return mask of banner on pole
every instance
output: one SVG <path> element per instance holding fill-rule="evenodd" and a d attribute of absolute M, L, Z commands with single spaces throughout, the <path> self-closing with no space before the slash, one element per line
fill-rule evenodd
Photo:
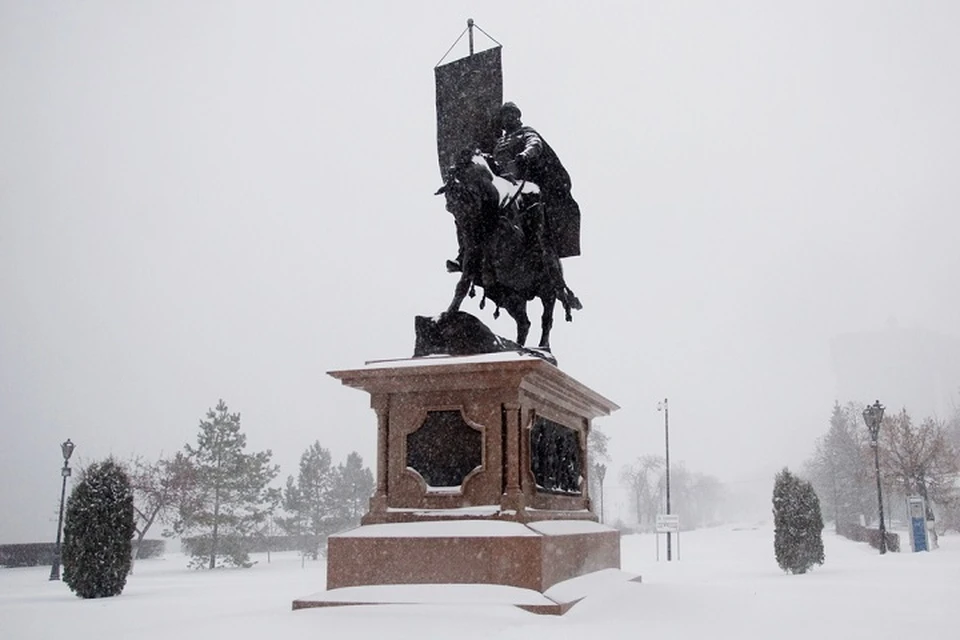
<path fill-rule="evenodd" d="M 499 46 L 460 59 L 444 65 L 435 67 L 438 157 L 441 174 L 453 164 L 464 149 L 479 149 L 487 153 L 492 152 L 500 133 L 497 115 L 503 99 L 503 88 L 501 50 Z"/>

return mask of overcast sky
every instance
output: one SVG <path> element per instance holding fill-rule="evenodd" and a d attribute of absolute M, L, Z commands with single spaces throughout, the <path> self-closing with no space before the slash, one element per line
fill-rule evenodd
<path fill-rule="evenodd" d="M 503 44 L 504 92 L 560 154 L 572 177 L 582 212 L 582 256 L 565 261 L 567 280 L 585 304 L 571 325 L 558 320 L 551 343 L 564 371 L 623 406 L 598 424 L 611 436 L 615 470 L 641 454 L 663 452 L 663 421 L 656 402 L 670 397 L 671 458 L 732 483 L 755 479 L 771 484 L 773 469 L 802 462 L 825 427 L 837 392 L 829 341 L 838 334 L 881 329 L 890 321 L 955 337 L 960 331 L 960 180 L 960 40 L 960 4 L 953 2 L 291 2 L 0 2 L 0 543 L 54 539 L 62 440 L 72 437 L 79 460 L 169 454 L 196 438 L 198 420 L 221 398 L 240 413 L 251 450 L 272 448 L 283 480 L 315 439 L 341 459 L 356 449 L 374 466 L 375 419 L 366 394 L 342 386 L 325 372 L 413 354 L 413 316 L 438 314 L 449 303 L 456 280 L 442 266 L 456 251 L 454 227 L 438 196 L 433 68 L 470 18 Z M 469 301 L 465 307 L 509 338 L 514 325 Z"/>

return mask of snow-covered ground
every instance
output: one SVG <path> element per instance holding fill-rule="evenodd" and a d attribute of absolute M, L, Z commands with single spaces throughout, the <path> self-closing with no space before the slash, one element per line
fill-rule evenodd
<path fill-rule="evenodd" d="M 0 570 L 0 635 L 4 640 L 69 638 L 178 640 L 226 638 L 233 640 L 295 640 L 300 638 L 481 639 L 641 638 L 678 639 L 736 638 L 740 640 L 957 638 L 960 607 L 960 536 L 941 536 L 941 548 L 933 553 L 879 555 L 872 548 L 825 533 L 826 564 L 803 576 L 784 575 L 774 563 L 770 525 L 721 527 L 682 534 L 679 562 L 669 563 L 657 560 L 653 535 L 625 535 L 622 541 L 623 570 L 643 575 L 643 584 L 624 584 L 583 601 L 561 617 L 539 616 L 505 605 L 376 605 L 291 611 L 291 600 L 323 589 L 325 569 L 323 562 L 302 563 L 295 553 L 255 557 L 260 563 L 250 570 L 193 571 L 186 568 L 186 558 L 177 554 L 138 563 L 121 597 L 81 601 L 62 582 L 48 582 L 49 567 Z"/>

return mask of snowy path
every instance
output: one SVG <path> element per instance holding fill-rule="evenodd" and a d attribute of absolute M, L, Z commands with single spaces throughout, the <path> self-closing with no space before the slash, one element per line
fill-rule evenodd
<path fill-rule="evenodd" d="M 324 588 L 324 563 L 307 563 L 303 569 L 296 554 L 275 554 L 268 565 L 263 557 L 254 569 L 197 572 L 186 569 L 186 559 L 176 554 L 139 563 L 123 594 L 116 598 L 86 601 L 76 598 L 64 584 L 47 581 L 48 567 L 0 570 L 0 637 L 11 640 L 80 638 L 181 640 L 227 638 L 233 640 L 318 638 L 469 639 L 654 638 L 658 640 L 736 637 L 740 640 L 831 638 L 862 638 L 953 637 L 956 618 L 949 613 L 960 601 L 960 536 L 942 537 L 940 550 L 927 554 L 889 554 L 882 558 L 872 548 L 825 533 L 826 564 L 805 576 L 788 576 L 779 571 L 772 556 L 772 530 L 766 525 L 757 528 L 728 526 L 682 534 L 681 562 L 656 562 L 653 535 L 624 536 L 622 544 L 623 570 L 643 574 L 644 584 L 621 585 L 603 596 L 584 600 L 561 618 L 536 616 L 508 606 L 441 606 L 403 605 L 290 611 L 291 600 Z"/>

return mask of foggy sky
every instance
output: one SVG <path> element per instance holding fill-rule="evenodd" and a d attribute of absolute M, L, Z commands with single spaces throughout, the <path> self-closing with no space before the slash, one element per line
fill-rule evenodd
<path fill-rule="evenodd" d="M 198 420 L 221 398 L 240 413 L 250 449 L 272 448 L 283 478 L 294 472 L 301 452 L 317 439 L 340 461 L 353 449 L 374 466 L 375 422 L 366 394 L 343 387 L 324 372 L 413 353 L 413 316 L 438 314 L 449 303 L 456 280 L 442 266 L 456 251 L 454 227 L 438 196 L 433 67 L 471 18 L 503 44 L 504 93 L 555 148 L 569 170 L 582 211 L 582 257 L 563 261 L 568 282 L 585 304 L 571 325 L 558 318 L 551 342 L 562 369 L 623 407 L 596 424 L 611 436 L 615 470 L 641 454 L 663 452 L 663 425 L 656 401 L 670 397 L 671 459 L 727 481 L 770 483 L 777 467 L 799 465 L 826 427 L 833 401 L 875 399 L 838 397 L 829 344 L 836 335 L 879 330 L 891 322 L 955 337 L 960 331 L 958 220 L 960 145 L 960 47 L 955 36 L 960 6 L 951 2 L 568 2 L 321 2 L 1 2 L 0 10 L 0 543 L 53 540 L 56 524 L 61 440 L 73 438 L 78 461 L 169 454 L 196 438 Z M 507 315 L 496 321 L 473 300 L 463 306 L 509 338 L 515 330 Z"/>

